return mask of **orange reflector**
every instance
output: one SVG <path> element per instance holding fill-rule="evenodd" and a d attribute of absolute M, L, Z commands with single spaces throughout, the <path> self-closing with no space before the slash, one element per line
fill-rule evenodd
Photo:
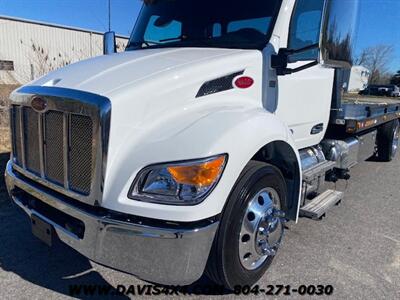
<path fill-rule="evenodd" d="M 199 187 L 208 186 L 212 185 L 219 177 L 223 169 L 225 162 L 225 156 L 221 156 L 213 160 L 198 164 L 193 165 L 168 167 L 167 169 L 177 183 L 181 184 L 194 185 Z"/>

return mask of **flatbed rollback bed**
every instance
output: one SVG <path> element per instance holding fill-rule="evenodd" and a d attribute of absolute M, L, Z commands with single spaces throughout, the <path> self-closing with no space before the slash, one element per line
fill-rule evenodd
<path fill-rule="evenodd" d="M 311 199 L 307 201 L 307 196 L 300 210 L 300 216 L 315 219 L 321 219 L 330 208 L 342 201 L 343 193 L 335 190 L 327 190 L 322 193 L 315 192 L 316 197 L 313 199 L 313 193 L 309 193 L 308 190 L 319 190 L 315 187 L 322 182 L 316 183 L 316 177 L 325 174 L 325 181 L 332 182 L 350 179 L 350 169 L 360 162 L 373 158 L 374 160 L 386 162 L 392 160 L 397 153 L 400 112 L 400 100 L 393 99 L 386 97 L 371 97 L 342 93 L 340 88 L 343 82 L 336 81 L 336 87 L 333 94 L 329 125 L 324 140 L 320 143 L 327 159 L 302 172 L 304 182 L 303 191 L 307 195 L 311 195 Z"/>
<path fill-rule="evenodd" d="M 341 108 L 332 110 L 331 115 L 331 125 L 334 129 L 336 133 L 340 132 L 350 134 L 357 134 L 377 127 L 387 122 L 400 118 L 400 100 L 397 100 L 385 97 L 372 97 L 364 96 L 344 95 L 342 99 Z"/>

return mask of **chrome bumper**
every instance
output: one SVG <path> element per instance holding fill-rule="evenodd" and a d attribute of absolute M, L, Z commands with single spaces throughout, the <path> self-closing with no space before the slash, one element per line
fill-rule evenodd
<path fill-rule="evenodd" d="M 182 229 L 157 227 L 113 219 L 107 216 L 96 215 L 76 207 L 58 198 L 51 193 L 45 192 L 37 186 L 25 180 L 14 171 L 10 161 L 6 167 L 5 178 L 8 191 L 14 202 L 22 208 L 29 216 L 34 215 L 38 216 L 51 224 L 60 240 L 67 244 L 91 260 L 110 267 L 133 274 L 142 279 L 160 284 L 173 285 L 183 285 L 192 283 L 202 276 L 218 225 L 218 221 L 201 226 Z M 15 190 L 17 188 L 30 195 L 49 206 L 84 223 L 84 233 L 81 238 L 52 220 L 51 216 L 46 216 L 25 204 Z"/>

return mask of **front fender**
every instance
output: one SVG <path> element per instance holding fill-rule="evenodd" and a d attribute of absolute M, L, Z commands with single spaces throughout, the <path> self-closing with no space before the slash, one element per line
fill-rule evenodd
<path fill-rule="evenodd" d="M 151 129 L 143 130 L 138 129 L 124 137 L 125 143 L 114 155 L 114 159 L 108 165 L 103 203 L 104 207 L 114 210 L 150 218 L 184 222 L 197 221 L 217 215 L 221 213 L 231 190 L 244 167 L 259 150 L 269 143 L 280 141 L 287 143 L 296 155 L 298 161 L 299 157 L 288 129 L 276 116 L 259 107 L 245 108 L 246 105 L 231 106 L 221 107 L 196 114 L 183 117 L 181 122 L 177 121 L 177 115 L 173 117 L 175 121 L 166 120 Z M 207 157 L 228 152 L 229 158 L 223 176 L 213 192 L 200 204 L 193 206 L 178 206 L 160 205 L 132 200 L 127 197 L 130 186 L 138 172 L 143 168 L 151 164 Z"/>

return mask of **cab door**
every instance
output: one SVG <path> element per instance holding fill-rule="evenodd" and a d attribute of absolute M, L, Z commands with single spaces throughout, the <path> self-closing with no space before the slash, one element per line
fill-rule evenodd
<path fill-rule="evenodd" d="M 328 124 L 330 112 L 334 77 L 334 70 L 320 65 L 317 65 L 299 72 L 284 76 L 278 77 L 278 100 L 276 113 L 288 126 L 293 134 L 296 145 L 299 149 L 318 144 L 324 137 Z M 297 0 L 291 17 L 288 38 L 288 49 L 299 49 L 319 43 L 324 5 L 325 0 Z M 316 49 L 292 56 L 289 60 L 294 62 L 288 64 L 288 68 L 293 69 L 311 62 L 318 59 L 319 51 Z"/>

